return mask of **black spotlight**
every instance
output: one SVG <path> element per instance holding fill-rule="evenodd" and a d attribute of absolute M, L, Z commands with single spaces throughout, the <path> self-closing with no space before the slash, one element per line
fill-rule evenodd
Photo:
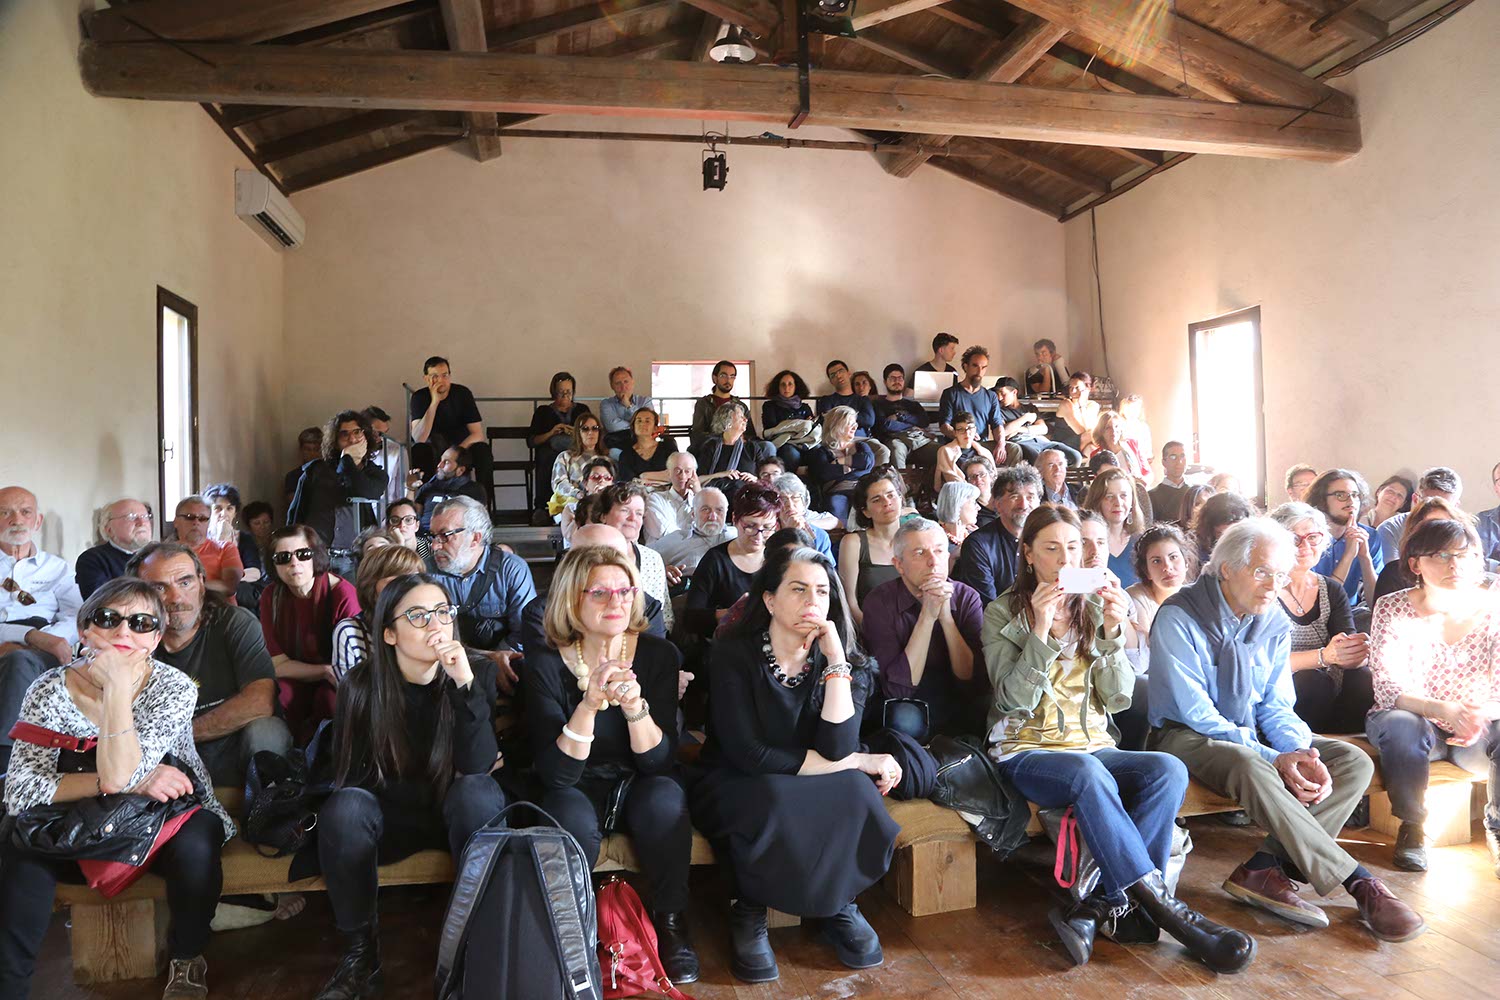
<path fill-rule="evenodd" d="M 702 160 L 703 190 L 723 190 L 726 185 L 728 168 L 726 155 L 722 152 L 708 152 Z"/>

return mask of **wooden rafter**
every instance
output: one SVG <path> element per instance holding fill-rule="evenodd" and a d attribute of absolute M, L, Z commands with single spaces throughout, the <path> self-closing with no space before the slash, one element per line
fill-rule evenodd
<path fill-rule="evenodd" d="M 769 40 L 783 20 L 780 5 L 772 0 L 685 0 L 688 4 L 728 22 L 748 29 L 757 36 Z"/>
<path fill-rule="evenodd" d="M 853 28 L 858 32 L 879 24 L 938 6 L 948 0 L 862 0 L 855 7 L 854 16 L 851 20 Z"/>
<path fill-rule="evenodd" d="M 421 119 L 425 113 L 418 111 L 390 110 L 377 110 L 358 113 L 352 116 L 262 142 L 254 148 L 258 156 L 267 163 L 282 161 L 385 129 L 399 126 Z"/>
<path fill-rule="evenodd" d="M 1007 140 L 983 140 L 955 137 L 949 147 L 958 155 L 987 153 L 992 157 L 1037 170 L 1087 191 L 1102 195 L 1110 190 L 1109 180 L 1097 176 L 1072 164 L 1027 145 Z"/>
<path fill-rule="evenodd" d="M 920 49 L 897 39 L 878 29 L 861 32 L 854 38 L 847 40 L 909 66 L 921 72 L 952 78 L 961 78 L 965 75 L 960 67 L 941 54 Z"/>
<path fill-rule="evenodd" d="M 97 96 L 242 104 L 293 104 L 327 107 L 698 118 L 786 123 L 798 105 L 796 70 L 782 67 L 497 54 L 222 45 L 112 44 L 83 41 L 79 49 L 83 84 Z M 1361 148 L 1358 120 L 1314 111 L 1291 113 L 1283 108 L 876 74 L 818 71 L 813 76 L 812 125 L 911 132 L 1316 160 L 1346 159 Z"/>
<path fill-rule="evenodd" d="M 726 27 L 722 19 L 712 14 L 704 12 L 698 35 L 694 43 L 691 60 L 695 62 L 703 62 L 709 60 L 709 52 Z"/>
<path fill-rule="evenodd" d="M 1352 98 L 1256 50 L 1177 15 L 1168 5 L 1081 3 L 1070 0 L 1011 0 L 1013 5 L 1119 51 L 1220 100 L 1253 102 L 1323 110 L 1331 114 L 1352 115 L 1355 109 Z"/>
<path fill-rule="evenodd" d="M 183 41 L 212 41 L 250 43 L 265 41 L 397 6 L 397 0 L 141 0 L 131 4 L 84 12 L 83 21 L 88 38 L 100 41 L 124 41 L 162 38 Z"/>
<path fill-rule="evenodd" d="M 529 48 L 539 42 L 567 33 L 591 28 L 603 24 L 618 25 L 622 18 L 640 16 L 670 7 L 672 0 L 647 0 L 639 3 L 596 2 L 573 8 L 492 31 L 489 36 L 489 50 L 494 51 L 511 51 Z"/>
<path fill-rule="evenodd" d="M 1067 31 L 1037 17 L 1028 17 L 1026 21 L 1015 29 L 1010 36 L 991 45 L 981 57 L 977 65 L 966 77 L 971 80 L 1005 83 L 1014 83 L 1042 57 Z M 931 153 L 917 151 L 885 161 L 885 169 L 897 177 L 908 177 L 930 159 Z M 930 140 L 934 144 L 941 145 L 950 140 L 952 136 L 941 136 Z"/>
<path fill-rule="evenodd" d="M 420 153 L 450 145 L 463 140 L 463 136 L 423 135 L 351 158 L 311 169 L 305 172 L 288 177 L 285 182 L 286 191 L 293 193 L 396 161 Z"/>
<path fill-rule="evenodd" d="M 934 167 L 961 178 L 989 191 L 1019 202 L 1054 217 L 1060 216 L 1063 206 L 1050 202 L 1024 186 L 996 178 L 985 174 L 969 161 L 959 158 L 942 158 L 934 161 Z"/>
<path fill-rule="evenodd" d="M 668 27 L 647 36 L 629 36 L 620 38 L 603 46 L 588 51 L 589 58 L 641 58 L 662 55 L 686 50 L 693 39 L 675 28 Z"/>
<path fill-rule="evenodd" d="M 488 52 L 484 12 L 480 0 L 439 0 L 439 6 L 450 51 L 458 52 Z M 465 123 L 470 131 L 469 146 L 476 160 L 483 162 L 500 157 L 502 151 L 500 138 L 492 133 L 499 127 L 495 112 L 464 112 Z"/>
<path fill-rule="evenodd" d="M 1355 9 L 1345 9 L 1337 19 L 1320 28 L 1316 22 L 1309 27 L 1315 34 L 1325 29 L 1335 31 L 1351 39 L 1368 45 L 1382 41 L 1391 33 L 1387 23 L 1363 11 Z M 1286 6 L 1316 19 L 1325 18 L 1344 2 L 1344 0 L 1279 0 Z"/>

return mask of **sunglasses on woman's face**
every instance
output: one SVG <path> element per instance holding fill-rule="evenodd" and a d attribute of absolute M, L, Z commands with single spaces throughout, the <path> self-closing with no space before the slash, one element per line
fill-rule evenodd
<path fill-rule="evenodd" d="M 131 632 L 139 634 L 148 634 L 160 631 L 160 621 L 157 616 L 146 613 L 137 613 L 126 616 L 111 608 L 105 607 L 97 610 L 88 618 L 89 623 L 98 628 L 107 632 L 116 630 L 122 622 L 127 624 Z"/>
<path fill-rule="evenodd" d="M 279 551 L 272 554 L 271 559 L 274 565 L 283 566 L 292 562 L 293 558 L 300 562 L 310 562 L 314 556 L 314 551 L 310 548 L 300 548 L 293 551 Z"/>

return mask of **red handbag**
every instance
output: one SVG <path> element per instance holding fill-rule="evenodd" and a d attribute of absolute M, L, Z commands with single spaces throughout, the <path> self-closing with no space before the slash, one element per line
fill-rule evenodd
<path fill-rule="evenodd" d="M 597 894 L 599 956 L 603 979 L 605 1000 L 632 997 L 667 997 L 673 1000 L 694 1000 L 674 986 L 668 978 L 659 958 L 657 936 L 653 925 L 637 893 L 623 880 L 612 876 L 602 885 Z"/>
<path fill-rule="evenodd" d="M 115 896 L 137 881 L 148 869 L 156 854 L 202 806 L 196 803 L 167 815 L 157 830 L 146 850 L 115 859 L 76 859 L 88 885 L 106 898 Z M 86 753 L 96 748 L 96 737 L 77 737 L 60 733 L 23 721 L 16 721 L 9 733 L 11 739 L 75 753 Z"/>

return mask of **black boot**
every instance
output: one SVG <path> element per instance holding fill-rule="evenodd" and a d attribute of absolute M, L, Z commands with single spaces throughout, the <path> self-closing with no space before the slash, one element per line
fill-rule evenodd
<path fill-rule="evenodd" d="M 655 913 L 653 921 L 658 940 L 658 954 L 668 978 L 676 985 L 690 984 L 698 980 L 700 973 L 699 958 L 691 943 L 687 925 L 687 912 Z"/>
<path fill-rule="evenodd" d="M 743 900 L 735 900 L 731 907 L 730 922 L 732 951 L 729 968 L 736 978 L 748 983 L 770 982 L 779 978 L 779 969 L 769 941 L 767 924 L 766 909 Z"/>
<path fill-rule="evenodd" d="M 1110 920 L 1099 927 L 1099 932 L 1119 944 L 1154 944 L 1160 940 L 1160 929 L 1137 903 L 1131 902 L 1123 912 L 1115 913 Z"/>
<path fill-rule="evenodd" d="M 1049 913 L 1049 918 L 1071 960 L 1075 966 L 1085 965 L 1090 959 L 1096 935 L 1109 919 L 1111 911 L 1104 901 L 1093 895 L 1071 905 L 1054 907 Z"/>
<path fill-rule="evenodd" d="M 1220 925 L 1194 910 L 1172 896 L 1160 874 L 1152 872 L 1130 887 L 1127 892 L 1145 911 L 1155 924 L 1183 944 L 1189 952 L 1215 972 L 1228 974 L 1240 972 L 1250 964 L 1256 952 L 1256 943 L 1252 937 L 1236 930 Z"/>
<path fill-rule="evenodd" d="M 315 1000 L 364 1000 L 377 994 L 383 986 L 379 949 L 377 921 L 373 921 L 365 927 L 353 932 L 344 932 L 346 943 L 344 952 L 333 974 L 317 995 Z"/>
<path fill-rule="evenodd" d="M 861 969 L 874 967 L 883 963 L 883 954 L 877 934 L 861 913 L 855 903 L 851 901 L 835 915 L 823 920 L 822 935 L 833 947 L 841 963 L 852 969 Z"/>

